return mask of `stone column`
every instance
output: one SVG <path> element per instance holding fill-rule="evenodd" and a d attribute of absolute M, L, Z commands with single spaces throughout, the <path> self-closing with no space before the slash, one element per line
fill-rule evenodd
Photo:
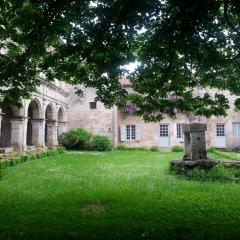
<path fill-rule="evenodd" d="M 44 139 L 44 120 L 42 119 L 33 119 L 32 121 L 31 119 L 32 129 L 32 144 L 36 147 L 43 147 L 45 146 Z"/>
<path fill-rule="evenodd" d="M 3 116 L 2 111 L 1 109 L 0 112 L 0 137 L 1 135 L 1 129 L 2 119 L 2 114 Z"/>
<path fill-rule="evenodd" d="M 24 137 L 25 125 L 25 119 L 21 117 L 19 117 L 10 120 L 11 126 L 11 147 L 13 147 L 14 151 L 22 151 L 26 149 L 26 142 Z"/>
<path fill-rule="evenodd" d="M 51 147 L 50 148 L 54 147 L 58 145 L 57 136 L 57 122 L 55 121 L 47 121 L 47 144 L 46 142 L 47 147 Z"/>

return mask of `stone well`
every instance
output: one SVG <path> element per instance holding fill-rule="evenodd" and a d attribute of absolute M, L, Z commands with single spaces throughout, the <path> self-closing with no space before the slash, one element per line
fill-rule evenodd
<path fill-rule="evenodd" d="M 197 168 L 206 169 L 210 169 L 217 165 L 222 165 L 227 168 L 240 168 L 240 161 L 224 161 L 209 159 L 207 156 L 206 144 L 205 135 L 207 128 L 206 124 L 197 123 L 193 123 L 191 124 L 184 124 L 183 126 L 184 138 L 184 154 L 183 159 L 179 160 L 175 160 L 171 161 L 171 166 L 174 166 L 180 169 L 192 169 Z"/>

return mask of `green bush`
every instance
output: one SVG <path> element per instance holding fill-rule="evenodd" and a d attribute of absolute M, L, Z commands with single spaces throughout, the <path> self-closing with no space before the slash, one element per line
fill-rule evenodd
<path fill-rule="evenodd" d="M 211 146 L 212 147 L 209 147 L 207 151 L 210 153 L 213 153 L 217 150 L 215 148 Z"/>
<path fill-rule="evenodd" d="M 65 152 L 65 148 L 61 146 L 60 146 L 56 148 L 56 151 L 59 153 L 64 153 Z"/>
<path fill-rule="evenodd" d="M 108 151 L 112 150 L 112 141 L 109 137 L 97 135 L 95 135 L 92 140 L 92 149 L 98 151 Z"/>
<path fill-rule="evenodd" d="M 148 149 L 144 147 L 129 147 L 125 145 L 119 145 L 118 147 L 117 145 L 117 150 L 131 150 L 135 151 L 138 150 L 143 151 L 147 151 Z"/>
<path fill-rule="evenodd" d="M 171 149 L 172 152 L 183 152 L 183 148 L 180 146 L 173 146 Z"/>
<path fill-rule="evenodd" d="M 88 149 L 89 147 L 91 136 L 91 134 L 85 130 L 80 128 L 79 129 L 71 130 L 70 131 L 63 134 L 59 137 L 59 143 L 64 147 L 69 150 L 81 150 Z"/>
<path fill-rule="evenodd" d="M 153 152 L 158 152 L 159 150 L 160 149 L 156 146 L 152 146 L 149 150 Z"/>
<path fill-rule="evenodd" d="M 129 148 L 127 146 L 123 145 L 118 145 L 117 148 L 117 150 L 128 150 Z"/>
<path fill-rule="evenodd" d="M 234 168 L 226 168 L 222 166 L 217 166 L 213 168 L 208 170 L 205 170 L 197 168 L 192 170 L 186 170 L 188 169 L 181 170 L 175 167 L 171 167 L 170 170 L 176 174 L 181 176 L 189 180 L 205 182 L 212 182 L 216 181 L 221 182 L 239 182 L 240 180 L 240 169 Z"/>

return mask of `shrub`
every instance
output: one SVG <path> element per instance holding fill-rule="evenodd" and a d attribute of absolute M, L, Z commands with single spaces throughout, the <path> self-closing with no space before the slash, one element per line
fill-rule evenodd
<path fill-rule="evenodd" d="M 89 144 L 91 136 L 91 134 L 83 129 L 80 128 L 75 130 L 70 130 L 70 131 L 63 134 L 59 137 L 59 143 L 64 147 L 69 150 L 81 150 L 89 148 Z"/>
<path fill-rule="evenodd" d="M 173 146 L 171 149 L 172 152 L 183 152 L 183 148 L 180 146 Z"/>
<path fill-rule="evenodd" d="M 65 152 L 65 148 L 60 146 L 56 148 L 57 152 L 60 153 L 64 153 Z"/>
<path fill-rule="evenodd" d="M 129 147 L 125 145 L 119 145 L 118 147 L 117 145 L 117 150 L 131 150 L 136 151 L 137 150 L 141 151 L 145 151 L 149 150 L 145 147 Z"/>
<path fill-rule="evenodd" d="M 128 150 L 129 148 L 127 146 L 123 145 L 118 145 L 117 148 L 117 150 Z"/>
<path fill-rule="evenodd" d="M 172 172 L 185 178 L 189 180 L 205 182 L 212 182 L 216 181 L 221 182 L 239 182 L 240 178 L 239 179 L 240 173 L 240 169 L 232 168 L 226 168 L 222 166 L 219 165 L 211 169 L 205 170 L 197 168 L 195 169 L 190 169 L 192 170 L 187 169 L 181 170 L 175 167 L 171 167 L 170 170 Z"/>
<path fill-rule="evenodd" d="M 92 146 L 93 150 L 100 151 L 108 151 L 112 150 L 112 142 L 110 138 L 105 136 L 95 135 L 92 140 Z"/>
<path fill-rule="evenodd" d="M 153 152 L 158 152 L 159 150 L 160 149 L 156 146 L 152 146 L 149 150 Z"/>
<path fill-rule="evenodd" d="M 216 151 L 216 149 L 215 148 L 211 146 L 212 147 L 209 147 L 207 151 L 210 153 L 212 153 Z"/>

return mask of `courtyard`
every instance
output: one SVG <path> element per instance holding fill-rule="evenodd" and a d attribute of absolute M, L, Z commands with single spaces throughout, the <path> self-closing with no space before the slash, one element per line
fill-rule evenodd
<path fill-rule="evenodd" d="M 73 239 L 90 240 L 95 239 L 114 240 L 123 239 L 128 240 L 143 239 L 239 239 L 240 209 L 240 185 L 236 183 L 190 181 L 174 175 L 169 172 L 169 160 L 181 158 L 182 153 L 164 152 L 155 152 L 135 150 L 123 150 L 104 153 L 94 152 L 70 152 L 25 163 L 6 169 L 0 183 L 0 239 Z M 209 157 L 220 158 L 213 153 Z"/>

